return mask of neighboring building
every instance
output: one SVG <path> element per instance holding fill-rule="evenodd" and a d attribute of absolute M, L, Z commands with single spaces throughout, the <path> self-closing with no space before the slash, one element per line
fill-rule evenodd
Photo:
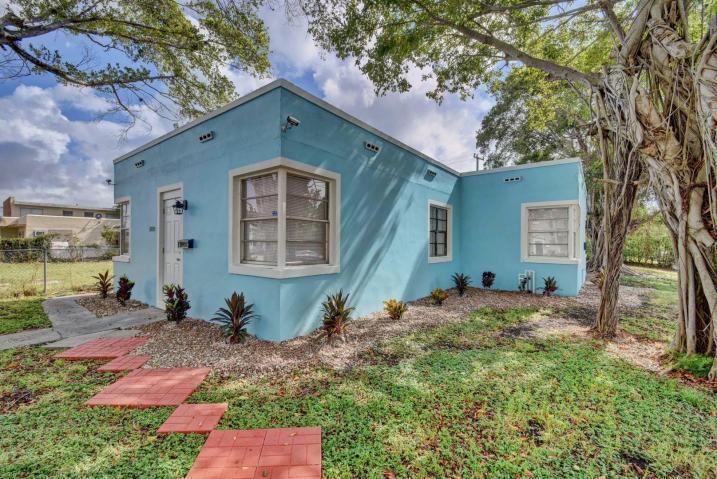
<path fill-rule="evenodd" d="M 3 203 L 3 214 L 0 218 L 0 238 L 31 237 L 47 234 L 53 234 L 58 241 L 70 241 L 79 244 L 90 245 L 106 243 L 101 234 L 104 229 L 108 228 L 119 229 L 119 209 L 113 208 L 81 207 L 83 206 L 19 201 L 12 197 L 8 197 Z"/>
<path fill-rule="evenodd" d="M 460 174 L 285 81 L 280 79 L 196 121 L 175 130 L 115 160 L 115 202 L 123 206 L 123 254 L 115 258 L 115 277 L 125 274 L 135 281 L 134 298 L 162 307 L 162 284 L 182 284 L 190 294 L 192 317 L 210 319 L 231 291 L 243 291 L 261 317 L 250 329 L 263 339 L 283 340 L 310 332 L 320 324 L 320 305 L 326 294 L 343 288 L 359 316 L 380 309 L 387 298 L 410 300 L 428 295 L 434 287 L 452 288 L 451 273 L 469 273 L 477 286 L 484 271 L 496 272 L 495 288 L 515 290 L 522 276 L 533 278 L 538 288 L 546 276 L 556 277 L 562 295 L 576 295 L 585 280 L 585 189 L 580 161 L 568 160 Z"/>

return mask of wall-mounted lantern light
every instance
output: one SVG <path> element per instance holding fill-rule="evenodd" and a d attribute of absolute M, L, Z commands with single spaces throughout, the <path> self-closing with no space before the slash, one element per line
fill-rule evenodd
<path fill-rule="evenodd" d="M 172 205 L 174 212 L 178 215 L 182 215 L 184 211 L 188 209 L 188 204 L 187 200 L 183 200 L 177 199 L 173 206 Z"/>

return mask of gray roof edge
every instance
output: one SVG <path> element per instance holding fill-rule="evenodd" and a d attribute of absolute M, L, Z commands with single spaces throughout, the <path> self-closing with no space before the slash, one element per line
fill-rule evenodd
<path fill-rule="evenodd" d="M 461 173 L 461 177 L 491 174 L 527 169 L 547 167 L 575 163 L 582 163 L 581 158 L 569 158 L 565 159 L 562 159 L 538 162 L 519 165 L 515 165 L 497 168 Z"/>
<path fill-rule="evenodd" d="M 340 109 L 306 91 L 285 79 L 277 79 L 251 92 L 228 104 L 165 134 L 128 152 L 113 160 L 114 165 L 162 142 L 210 119 L 218 116 L 234 108 L 251 101 L 277 88 L 283 88 L 327 111 L 387 141 L 456 176 L 461 176 L 461 173 L 398 140 Z"/>

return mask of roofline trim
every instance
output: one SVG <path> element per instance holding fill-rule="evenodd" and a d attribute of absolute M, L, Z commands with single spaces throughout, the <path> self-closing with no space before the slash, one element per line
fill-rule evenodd
<path fill-rule="evenodd" d="M 562 159 L 538 162 L 519 165 L 515 165 L 497 168 L 461 173 L 461 177 L 482 175 L 499 173 L 511 171 L 543 167 L 556 166 L 565 164 L 578 163 L 583 161 L 579 158 L 568 158 L 566 159 Z"/>
<path fill-rule="evenodd" d="M 90 206 L 76 205 L 56 203 L 51 203 L 35 202 L 21 201 L 13 200 L 12 204 L 17 207 L 26 206 L 38 206 L 56 208 L 76 209 L 83 210 L 88 210 L 105 211 L 112 212 L 117 210 L 111 207 L 100 207 Z"/>
<path fill-rule="evenodd" d="M 306 91 L 285 79 L 277 79 L 203 116 L 169 132 L 113 160 L 114 165 L 135 155 L 208 120 L 216 117 L 234 108 L 251 101 L 277 88 L 282 88 L 351 123 L 391 143 L 456 176 L 461 176 L 461 173 L 446 165 L 413 148 L 325 101 Z"/>

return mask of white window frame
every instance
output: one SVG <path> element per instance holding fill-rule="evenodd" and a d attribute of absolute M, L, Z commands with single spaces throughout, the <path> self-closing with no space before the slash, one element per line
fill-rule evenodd
<path fill-rule="evenodd" d="M 283 157 L 278 157 L 273 159 L 230 170 L 228 174 L 229 227 L 228 250 L 228 272 L 233 274 L 275 278 L 285 278 L 340 273 L 340 221 L 341 177 L 338 173 L 312 166 Z M 302 175 L 319 177 L 329 183 L 329 232 L 328 263 L 312 265 L 286 265 L 286 174 L 293 172 Z M 278 199 L 277 265 L 265 265 L 241 263 L 241 251 L 242 231 L 240 218 L 241 212 L 238 201 L 241 196 L 241 180 L 268 172 L 274 170 L 278 170 Z"/>
<path fill-rule="evenodd" d="M 578 200 L 566 200 L 564 201 L 552 201 L 523 203 L 521 206 L 521 261 L 528 263 L 574 264 L 578 264 L 580 257 L 580 208 Z M 530 256 L 528 244 L 528 213 L 530 209 L 554 208 L 557 207 L 568 207 L 569 211 L 568 257 Z"/>
<path fill-rule="evenodd" d="M 428 263 L 436 263 L 451 262 L 453 259 L 452 255 L 453 251 L 452 243 L 453 241 L 453 209 L 452 205 L 434 200 L 429 200 L 427 210 L 427 222 L 426 239 Z M 447 210 L 447 251 L 445 256 L 431 256 L 430 239 L 431 224 L 430 217 L 431 207 L 433 206 L 443 208 Z"/>
<path fill-rule="evenodd" d="M 128 215 L 130 224 L 128 225 L 129 235 L 130 240 L 129 243 L 129 251 L 125 254 L 121 254 L 112 258 L 113 261 L 118 262 L 130 262 L 131 258 L 132 242 L 132 228 L 131 224 L 132 220 L 131 203 L 131 199 L 128 195 L 127 197 L 120 197 L 115 200 L 115 204 L 120 205 L 127 202 Z M 122 226 L 121 228 L 122 217 L 121 206 L 119 209 L 119 215 L 120 225 L 119 230 L 120 240 L 120 253 L 121 251 L 121 242 Z"/>

